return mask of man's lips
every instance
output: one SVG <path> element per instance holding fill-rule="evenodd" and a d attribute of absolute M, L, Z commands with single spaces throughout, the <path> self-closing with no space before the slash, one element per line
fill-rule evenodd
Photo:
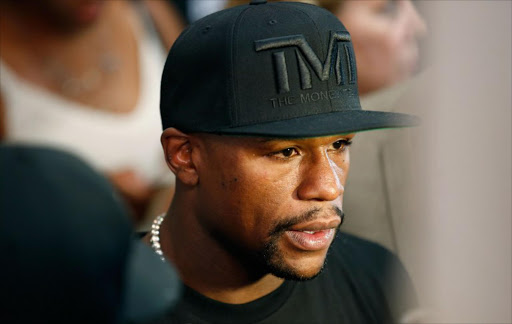
<path fill-rule="evenodd" d="M 339 217 L 334 217 L 325 220 L 321 219 L 320 220 L 318 219 L 313 221 L 297 224 L 292 226 L 287 230 L 296 231 L 314 231 L 312 232 L 318 231 L 325 230 L 333 228 L 337 228 L 340 224 L 341 222 L 341 218 Z"/>
<path fill-rule="evenodd" d="M 286 231 L 285 236 L 288 240 L 296 249 L 304 251 L 318 251 L 323 250 L 328 248 L 334 237 L 336 229 L 332 228 L 313 232 L 305 231 Z"/>
<path fill-rule="evenodd" d="M 288 240 L 288 242 L 296 248 L 303 251 L 319 251 L 328 248 L 334 237 L 337 229 L 341 222 L 341 218 L 338 217 L 327 220 L 317 220 L 310 222 L 298 224 L 285 231 L 285 236 Z"/>

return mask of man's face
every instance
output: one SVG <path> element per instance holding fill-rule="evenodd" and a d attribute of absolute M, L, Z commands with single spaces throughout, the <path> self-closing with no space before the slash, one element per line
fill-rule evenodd
<path fill-rule="evenodd" d="M 316 276 L 323 267 L 327 251 L 342 221 L 342 199 L 349 166 L 348 146 L 354 135 L 344 135 L 302 139 L 270 139 L 199 134 L 197 143 L 201 156 L 198 171 L 199 176 L 198 191 L 199 199 L 198 220 L 207 233 L 254 271 L 260 274 L 269 272 L 283 278 L 303 280 Z"/>

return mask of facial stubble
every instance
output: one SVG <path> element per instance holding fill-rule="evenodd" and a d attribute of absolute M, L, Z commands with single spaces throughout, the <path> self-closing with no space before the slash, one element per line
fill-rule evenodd
<path fill-rule="evenodd" d="M 256 255 L 267 272 L 273 274 L 273 275 L 287 280 L 304 281 L 311 280 L 320 274 L 324 268 L 326 262 L 325 259 L 319 270 L 311 275 L 306 275 L 301 273 L 296 269 L 288 264 L 287 265 L 285 254 L 279 249 L 279 242 L 282 236 L 294 225 L 309 221 L 314 220 L 321 210 L 319 209 L 313 209 L 293 218 L 277 223 L 273 228 L 269 235 L 270 239 L 264 246 L 264 248 Z M 337 236 L 344 219 L 344 214 L 342 210 L 337 207 L 332 207 L 333 211 L 341 218 L 341 221 L 335 232 Z"/>

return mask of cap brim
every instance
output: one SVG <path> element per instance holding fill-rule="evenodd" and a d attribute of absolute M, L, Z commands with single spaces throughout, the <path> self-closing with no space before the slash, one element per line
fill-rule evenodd
<path fill-rule="evenodd" d="M 388 128 L 395 128 L 417 126 L 420 122 L 420 118 L 416 116 L 398 113 L 363 110 L 347 110 L 323 114 L 313 115 L 280 121 L 230 128 L 219 130 L 219 133 L 228 134 L 288 138 L 303 138 L 343 134 L 372 130 Z"/>
<path fill-rule="evenodd" d="M 181 296 L 182 286 L 177 273 L 168 261 L 162 261 L 159 256 L 150 247 L 138 240 L 134 240 L 131 245 L 131 251 L 127 263 L 127 268 L 124 295 L 124 305 L 121 317 L 127 323 L 137 323 L 146 321 L 157 318 L 172 310 Z"/>

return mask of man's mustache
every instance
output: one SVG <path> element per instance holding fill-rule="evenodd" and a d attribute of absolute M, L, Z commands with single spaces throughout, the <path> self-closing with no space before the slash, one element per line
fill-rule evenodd
<path fill-rule="evenodd" d="M 276 235 L 286 231 L 291 227 L 298 224 L 305 222 L 311 221 L 318 217 L 316 216 L 321 213 L 322 209 L 318 208 L 313 209 L 308 211 L 302 214 L 289 219 L 283 220 L 279 222 L 274 226 L 272 231 L 270 232 L 270 236 Z M 344 218 L 344 213 L 339 207 L 334 206 L 330 209 L 339 216 L 341 220 L 340 224 L 338 228 L 343 224 Z"/>

